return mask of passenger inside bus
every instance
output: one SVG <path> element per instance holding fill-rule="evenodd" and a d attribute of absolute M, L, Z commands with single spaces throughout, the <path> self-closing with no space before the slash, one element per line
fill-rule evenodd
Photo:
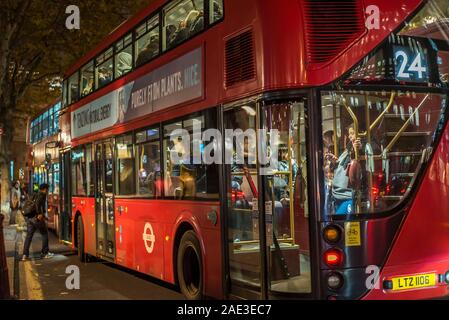
<path fill-rule="evenodd" d="M 139 54 L 136 61 L 136 65 L 139 66 L 147 62 L 157 55 L 159 52 L 159 35 L 157 34 L 152 36 L 151 36 L 147 44 L 146 44 L 144 48 Z"/>
<path fill-rule="evenodd" d="M 93 77 L 88 78 L 90 79 L 83 79 L 84 84 L 83 87 L 82 95 L 84 96 L 92 92 L 93 88 Z"/>
<path fill-rule="evenodd" d="M 116 57 L 117 61 L 116 64 L 117 72 L 116 70 L 117 76 L 118 77 L 119 77 L 129 72 L 132 68 L 132 55 L 126 52 L 120 52 Z"/>
<path fill-rule="evenodd" d="M 354 212 L 354 191 L 360 188 L 361 175 L 360 164 L 354 157 L 356 150 L 361 150 L 362 146 L 360 139 L 356 137 L 356 134 L 354 128 L 354 124 L 350 124 L 346 129 L 348 139 L 347 140 L 346 147 L 342 154 L 337 158 L 328 148 L 328 152 L 325 155 L 325 161 L 328 161 L 328 173 L 333 176 L 331 189 L 330 192 L 330 203 L 327 205 L 331 205 L 337 215 L 344 214 L 350 214 Z"/>
<path fill-rule="evenodd" d="M 204 25 L 204 15 L 203 11 L 199 11 L 194 9 L 189 11 L 187 15 L 178 19 L 177 26 L 170 24 L 167 25 L 166 30 L 167 48 L 177 45 L 198 32 L 203 29 Z"/>
<path fill-rule="evenodd" d="M 185 19 L 179 20 L 178 25 L 174 39 L 172 45 L 176 45 L 180 43 L 189 37 L 191 33 L 190 34 L 190 29 L 193 24 L 196 20 L 196 19 L 200 14 L 200 12 L 196 10 L 191 10 Z"/>
<path fill-rule="evenodd" d="M 112 81 L 112 70 L 108 69 L 110 68 L 103 67 L 99 69 L 98 77 L 98 81 L 99 87 L 101 87 Z"/>

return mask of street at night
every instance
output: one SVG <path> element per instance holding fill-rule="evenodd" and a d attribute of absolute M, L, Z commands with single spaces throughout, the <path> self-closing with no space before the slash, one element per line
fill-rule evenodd
<path fill-rule="evenodd" d="M 50 246 L 55 255 L 52 259 L 40 259 L 40 247 L 41 237 L 37 234 L 30 253 L 31 261 L 20 262 L 17 274 L 11 269 L 12 283 L 16 282 L 20 284 L 14 289 L 18 299 L 33 300 L 62 300 L 66 299 L 73 300 L 178 300 L 184 299 L 177 288 L 147 276 L 142 275 L 108 263 L 97 260 L 85 263 L 80 262 L 77 255 L 64 244 L 60 244 L 54 234 L 50 232 Z M 68 266 L 78 266 L 80 274 L 80 283 L 79 290 L 69 290 L 66 286 L 66 282 L 69 275 L 66 271 Z M 17 239 L 18 247 L 21 251 L 25 234 L 20 230 Z M 7 233 L 12 237 L 16 231 Z"/>
<path fill-rule="evenodd" d="M 449 70 L 449 0 L 0 0 L 0 304 L 19 306 L 34 305 L 59 316 L 52 305 L 75 311 L 134 311 L 142 306 L 151 317 L 156 310 L 169 319 L 248 318 L 280 319 L 282 313 L 303 317 L 311 307 L 318 318 L 340 314 L 327 304 L 352 310 L 338 300 L 364 306 L 367 300 L 440 303 L 449 299 Z"/>

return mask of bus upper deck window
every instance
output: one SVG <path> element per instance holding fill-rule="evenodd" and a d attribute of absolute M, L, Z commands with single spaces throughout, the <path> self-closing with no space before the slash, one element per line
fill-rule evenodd
<path fill-rule="evenodd" d="M 170 4 L 165 10 L 164 33 L 165 31 L 164 48 L 168 49 L 177 45 L 200 31 L 204 28 L 204 0 L 196 0 L 190 1 L 180 1 L 174 4 Z"/>
<path fill-rule="evenodd" d="M 69 78 L 68 83 L 68 103 L 71 104 L 77 101 L 78 100 L 79 90 L 79 76 L 78 72 L 76 72 Z"/>
<path fill-rule="evenodd" d="M 132 34 L 129 34 L 115 44 L 115 49 L 116 53 L 115 58 L 115 78 L 118 78 L 126 74 L 131 71 L 133 66 L 132 51 Z"/>
<path fill-rule="evenodd" d="M 95 82 L 96 88 L 100 88 L 111 82 L 113 79 L 113 64 L 112 60 L 113 52 L 113 48 L 111 47 L 97 57 L 95 64 Z M 125 60 L 123 58 L 123 63 Z M 91 83 L 89 79 L 89 84 Z"/>
<path fill-rule="evenodd" d="M 139 66 L 149 61 L 158 55 L 160 51 L 159 38 L 159 16 L 154 16 L 138 26 L 135 32 L 136 43 L 135 44 L 135 56 L 136 66 Z"/>
<path fill-rule="evenodd" d="M 93 61 L 90 61 L 89 63 L 84 66 L 81 70 L 81 92 L 80 92 L 82 97 L 87 95 L 93 91 L 93 83 L 94 79 L 93 70 Z"/>
<path fill-rule="evenodd" d="M 429 38 L 448 42 L 447 36 L 448 32 L 447 20 L 449 17 L 449 0 L 430 0 L 416 15 L 400 32 L 399 35 L 403 35 L 417 37 Z"/>

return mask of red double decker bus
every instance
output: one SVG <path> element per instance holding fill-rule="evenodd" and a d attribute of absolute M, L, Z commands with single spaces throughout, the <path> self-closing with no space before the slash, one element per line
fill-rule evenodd
<path fill-rule="evenodd" d="M 58 233 L 59 231 L 59 225 L 60 201 L 59 197 L 60 191 L 59 149 L 59 114 L 61 107 L 61 101 L 58 100 L 41 111 L 37 116 L 30 120 L 29 124 L 28 141 L 29 145 L 28 178 L 28 188 L 27 192 L 30 194 L 36 190 L 40 184 L 47 183 L 49 187 L 47 201 L 47 205 L 48 227 Z"/>
<path fill-rule="evenodd" d="M 285 0 L 281 1 L 159 0 L 125 23 L 67 71 L 63 86 L 61 121 L 62 206 L 65 217 L 63 236 L 76 249 L 82 261 L 91 255 L 178 285 L 187 298 L 229 298 L 412 299 L 447 296 L 449 280 L 448 202 L 448 164 L 447 91 L 449 54 L 448 37 L 449 0 L 410 0 L 406 2 L 379 0 Z M 276 160 L 268 170 L 260 155 L 268 155 Z M 176 130 L 184 132 L 183 138 L 172 138 Z M 216 160 L 206 164 L 206 155 Z"/>

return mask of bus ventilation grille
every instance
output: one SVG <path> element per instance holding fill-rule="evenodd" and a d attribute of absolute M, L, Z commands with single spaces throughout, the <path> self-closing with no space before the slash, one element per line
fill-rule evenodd
<path fill-rule="evenodd" d="M 253 34 L 252 30 L 248 30 L 226 41 L 225 46 L 225 81 L 226 87 L 232 86 L 244 81 L 250 80 L 255 78 L 255 66 L 254 47 Z"/>
<path fill-rule="evenodd" d="M 307 57 L 309 62 L 314 63 L 325 63 L 330 61 L 346 49 L 349 45 L 363 34 L 365 29 L 363 6 L 363 1 L 359 0 L 303 0 L 304 7 Z"/>

